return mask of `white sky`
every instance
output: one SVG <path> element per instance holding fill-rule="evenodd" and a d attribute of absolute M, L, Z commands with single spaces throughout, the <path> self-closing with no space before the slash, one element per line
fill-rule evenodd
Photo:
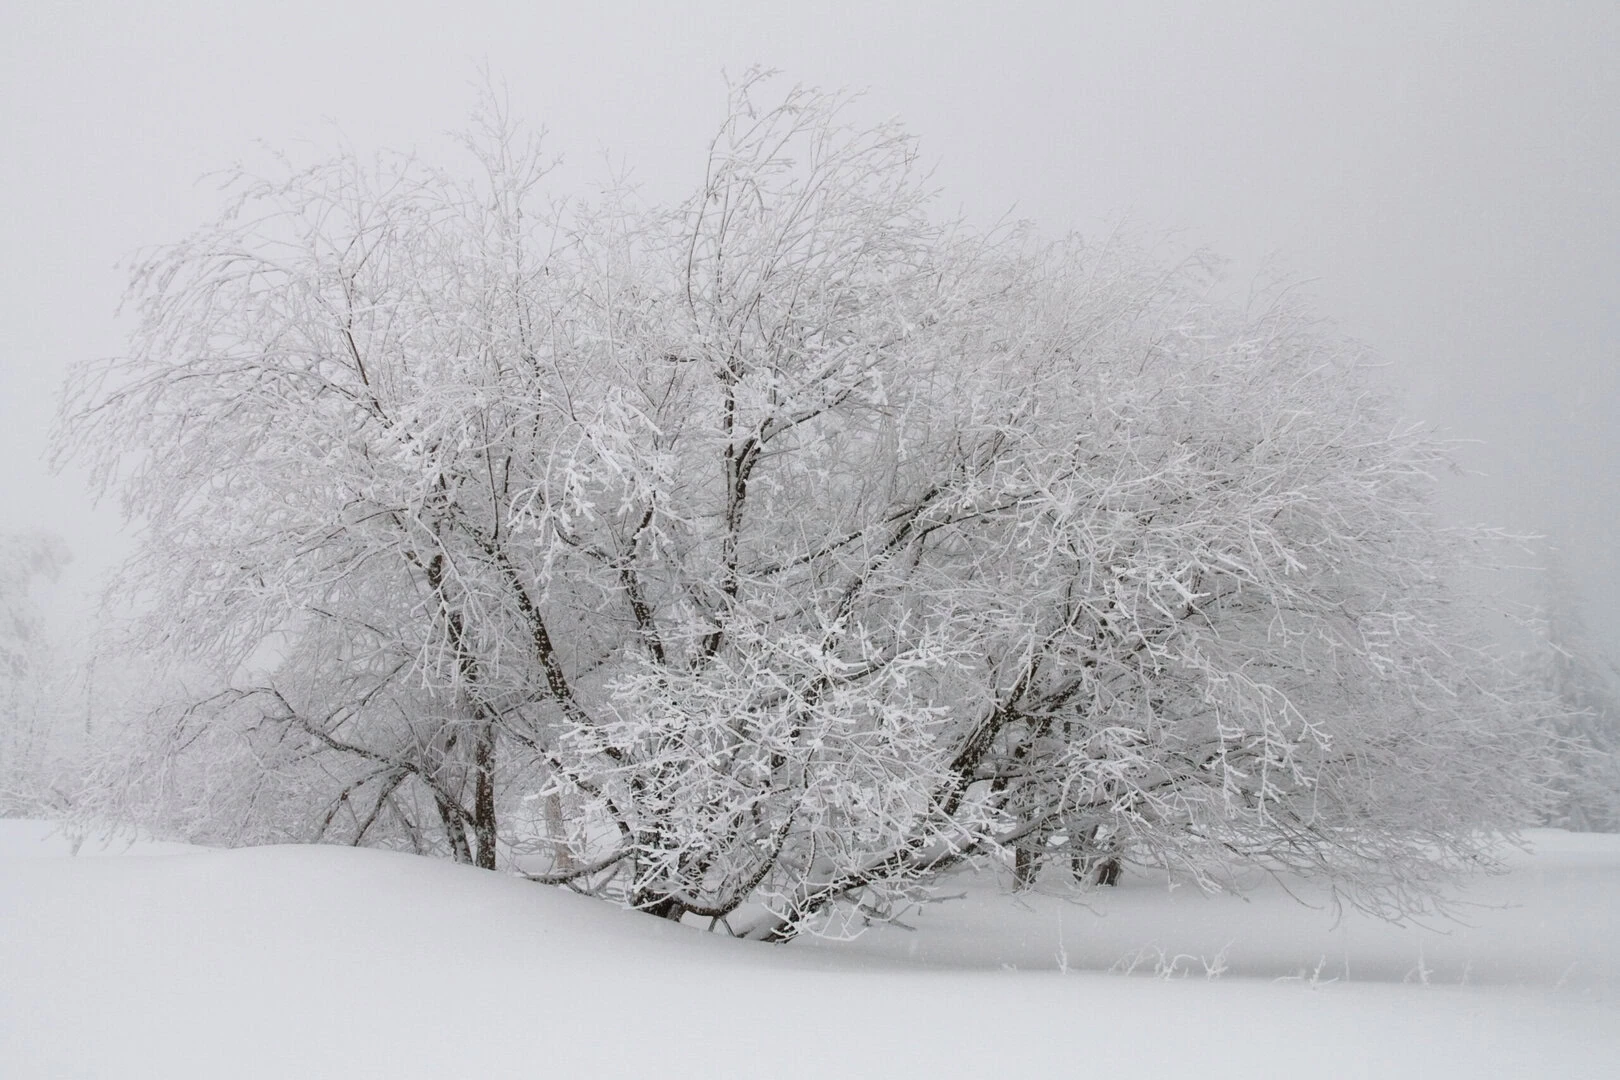
<path fill-rule="evenodd" d="M 204 175 L 269 145 L 330 144 L 334 125 L 357 147 L 429 145 L 467 115 L 480 61 L 508 86 L 515 112 L 550 129 L 550 146 L 589 176 L 607 150 L 656 193 L 692 184 L 725 97 L 720 73 L 763 63 L 802 83 L 866 88 L 872 116 L 899 115 L 922 139 L 949 207 L 986 220 L 1014 208 L 1052 232 L 1097 230 L 1122 215 L 1143 229 L 1175 228 L 1233 258 L 1240 276 L 1269 256 L 1316 281 L 1321 310 L 1385 355 L 1411 415 L 1473 440 L 1462 460 L 1489 476 L 1447 481 L 1453 515 L 1558 537 L 1571 571 L 1589 586 L 1587 619 L 1620 655 L 1620 3 L 1363 3 L 1329 14 L 1299 2 L 807 3 L 261 3 L 53 3 L 7 0 L 0 17 L 0 530 L 32 525 L 58 530 L 92 567 L 117 550 L 115 516 L 91 511 L 80 477 L 51 478 L 40 460 L 57 386 L 70 362 L 119 351 L 120 262 L 140 246 L 173 240 L 218 208 Z"/>

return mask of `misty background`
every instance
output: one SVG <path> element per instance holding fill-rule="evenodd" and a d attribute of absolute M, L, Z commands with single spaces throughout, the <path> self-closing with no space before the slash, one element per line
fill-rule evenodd
<path fill-rule="evenodd" d="M 940 208 L 980 222 L 1029 217 L 1049 236 L 1127 227 L 1225 255 L 1237 289 L 1268 268 L 1310 280 L 1317 310 L 1381 355 L 1407 415 L 1459 440 L 1465 474 L 1443 481 L 1448 517 L 1547 536 L 1556 547 L 1600 645 L 1620 653 L 1620 66 L 1620 4 L 1363 3 L 1328 12 L 1290 3 L 889 4 L 748 2 L 570 5 L 549 3 L 212 5 L 9 2 L 0 9 L 0 190 L 4 197 L 0 285 L 0 532 L 36 526 L 62 534 L 78 559 L 51 602 L 77 614 L 94 579 L 125 550 L 115 507 L 93 508 L 83 475 L 52 476 L 43 458 L 58 387 L 72 362 L 120 352 L 129 322 L 114 315 L 133 253 L 177 239 L 220 209 L 213 173 L 277 148 L 316 153 L 343 139 L 361 149 L 418 147 L 431 161 L 451 158 L 442 133 L 461 125 L 475 101 L 481 65 L 564 162 L 556 189 L 586 191 L 626 172 L 655 199 L 699 182 L 706 143 L 723 116 L 725 81 L 755 64 L 781 69 L 785 81 L 866 89 L 866 119 L 897 116 L 919 137 L 942 194 Z M 1529 600 L 1525 579 L 1501 586 Z"/>

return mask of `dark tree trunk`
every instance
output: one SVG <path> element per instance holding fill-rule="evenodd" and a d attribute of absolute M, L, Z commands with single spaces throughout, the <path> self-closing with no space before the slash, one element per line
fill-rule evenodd
<path fill-rule="evenodd" d="M 1118 855 L 1093 852 L 1088 854 L 1076 854 L 1071 859 L 1071 871 L 1076 882 L 1085 883 L 1089 876 L 1091 883 L 1102 886 L 1116 886 L 1122 871 L 1122 865 Z"/>
<path fill-rule="evenodd" d="M 437 797 L 436 802 L 442 823 L 444 832 L 454 860 L 459 863 L 473 863 L 473 858 L 461 817 L 456 808 L 441 797 Z"/>
<path fill-rule="evenodd" d="M 476 865 L 481 868 L 493 870 L 496 866 L 497 821 L 494 791 L 495 787 L 496 737 L 493 725 L 487 720 L 479 723 L 475 734 L 474 757 L 475 783 L 473 815 L 473 829 L 476 840 Z"/>
<path fill-rule="evenodd" d="M 1097 866 L 1095 880 L 1098 885 L 1107 886 L 1116 886 L 1123 868 L 1117 856 L 1110 856 Z"/>
<path fill-rule="evenodd" d="M 1039 858 L 1036 852 L 1020 847 L 1015 849 L 1014 862 L 1014 875 L 1015 889 L 1022 890 L 1032 887 L 1039 869 Z"/>
<path fill-rule="evenodd" d="M 675 921 L 679 921 L 685 913 L 685 906 L 679 901 L 672 897 L 664 897 L 657 900 L 638 905 L 643 910 L 658 917 Z"/>

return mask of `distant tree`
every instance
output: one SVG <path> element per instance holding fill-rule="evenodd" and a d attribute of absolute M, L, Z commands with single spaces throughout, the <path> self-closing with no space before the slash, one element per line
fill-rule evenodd
<path fill-rule="evenodd" d="M 1109 881 L 1127 864 L 1170 865 L 1219 886 L 1249 865 L 1308 872 L 1387 914 L 1420 907 L 1452 872 L 1488 857 L 1489 831 L 1535 820 L 1546 749 L 1539 716 L 1471 629 L 1467 602 L 1447 585 L 1464 540 L 1437 528 L 1427 501 L 1444 449 L 1394 420 L 1351 349 L 1281 293 L 1250 311 L 1215 304 L 1198 260 L 1165 267 L 1123 242 L 1040 244 L 1023 229 L 992 237 L 934 220 L 912 140 L 893 125 L 855 126 L 844 98 L 798 89 L 767 105 L 754 75 L 736 87 L 696 192 L 676 208 L 644 207 L 620 191 L 591 206 L 542 203 L 543 159 L 495 110 L 466 140 L 481 170 L 472 183 L 407 159 L 342 157 L 271 182 L 246 179 L 219 223 L 147 260 L 134 277 L 140 325 L 129 357 L 79 371 L 60 445 L 109 477 L 147 532 L 128 579 L 151 600 L 150 639 L 229 667 L 275 640 L 280 666 L 191 705 L 166 731 L 169 747 L 227 732 L 287 832 L 433 850 L 487 867 L 503 862 L 670 917 L 702 916 L 760 938 L 784 939 L 835 907 L 880 917 L 943 868 L 975 854 L 1020 850 L 1026 875 L 1051 856 Z"/>
<path fill-rule="evenodd" d="M 1535 676 L 1551 693 L 1557 703 L 1552 725 L 1562 740 L 1564 771 L 1560 784 L 1561 794 L 1550 816 L 1553 823 L 1578 831 L 1620 832 L 1620 671 L 1611 659 L 1606 661 L 1586 625 L 1579 590 L 1558 553 L 1549 552 L 1543 578 L 1542 639 L 1535 654 Z"/>
<path fill-rule="evenodd" d="M 48 784 L 57 743 L 54 725 L 60 711 L 49 690 L 61 681 L 45 630 L 45 622 L 32 588 L 38 581 L 54 581 L 72 557 L 64 541 L 52 533 L 37 530 L 0 534 L 0 813 L 22 812 L 33 807 Z"/>
<path fill-rule="evenodd" d="M 16 678 L 27 671 L 31 663 L 31 653 L 43 633 L 42 615 L 31 593 L 32 584 L 39 579 L 54 581 L 72 557 L 65 542 L 53 533 L 37 531 L 0 533 L 0 675 Z"/>

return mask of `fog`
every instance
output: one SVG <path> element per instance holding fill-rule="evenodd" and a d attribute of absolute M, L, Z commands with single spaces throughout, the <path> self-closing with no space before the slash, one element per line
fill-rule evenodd
<path fill-rule="evenodd" d="M 1047 231 L 1167 230 L 1226 255 L 1237 288 L 1269 264 L 1312 281 L 1319 309 L 1383 356 L 1407 413 L 1467 442 L 1458 458 L 1476 474 L 1445 479 L 1447 515 L 1550 536 L 1586 594 L 1586 619 L 1620 653 L 1620 363 L 1620 7 L 1612 3 L 1369 5 L 1353 14 L 1288 3 L 1048 3 L 994 11 L 982 4 L 736 3 L 588 6 L 489 4 L 64 5 L 15 0 L 0 11 L 0 183 L 6 196 L 0 286 L 0 530 L 34 525 L 61 533 L 80 557 L 79 588 L 120 551 L 117 513 L 93 508 L 82 475 L 53 478 L 42 458 L 57 386 L 73 361 L 118 352 L 126 328 L 115 313 L 132 253 L 175 238 L 219 208 L 210 173 L 271 148 L 329 144 L 437 148 L 473 105 L 481 64 L 567 161 L 559 182 L 584 187 L 626 169 L 654 195 L 690 187 L 725 100 L 723 74 L 758 64 L 782 69 L 784 80 L 865 89 L 869 116 L 898 116 L 921 137 L 947 209 L 981 222 L 1027 216 Z"/>

